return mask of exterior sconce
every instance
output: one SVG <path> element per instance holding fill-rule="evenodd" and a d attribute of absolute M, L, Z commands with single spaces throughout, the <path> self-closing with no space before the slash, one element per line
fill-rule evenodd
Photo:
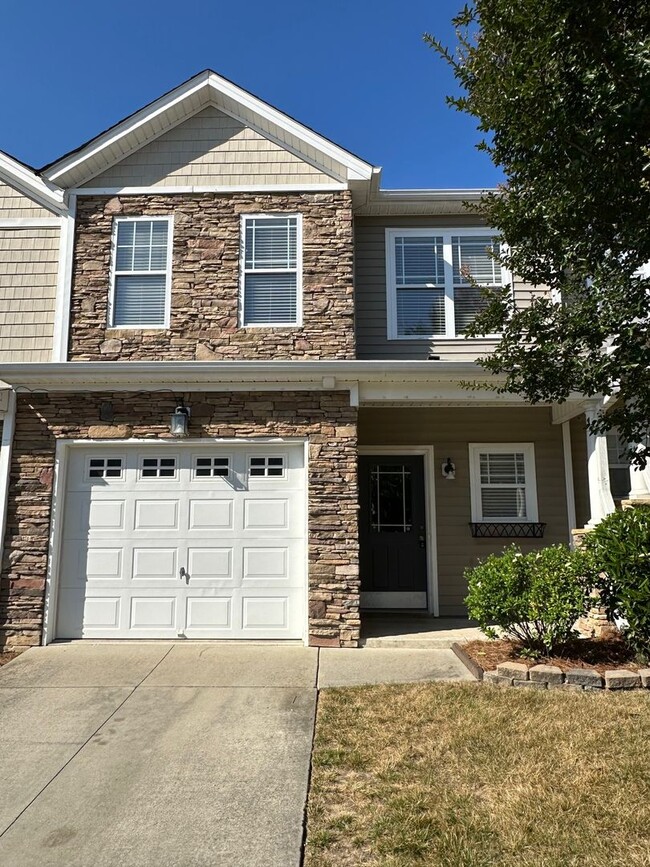
<path fill-rule="evenodd" d="M 442 476 L 447 480 L 454 480 L 456 468 L 454 463 L 452 462 L 451 458 L 447 458 L 446 462 L 442 464 Z"/>
<path fill-rule="evenodd" d="M 188 436 L 188 429 L 191 412 L 190 408 L 182 404 L 177 406 L 174 412 L 171 416 L 170 427 L 171 435 L 177 438 L 183 438 Z"/>

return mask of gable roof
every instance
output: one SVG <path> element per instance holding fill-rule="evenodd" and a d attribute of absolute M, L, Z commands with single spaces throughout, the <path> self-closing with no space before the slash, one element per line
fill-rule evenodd
<path fill-rule="evenodd" d="M 15 189 L 27 198 L 48 210 L 60 215 L 67 213 L 67 207 L 64 198 L 63 190 L 56 185 L 43 180 L 33 169 L 5 152 L 0 151 L 0 181 Z"/>
<path fill-rule="evenodd" d="M 283 147 L 328 173 L 344 181 L 369 180 L 373 172 L 373 166 L 211 70 L 206 69 L 108 129 L 81 146 L 42 168 L 39 173 L 50 181 L 67 188 L 81 185 L 209 105 L 213 105 Z"/>

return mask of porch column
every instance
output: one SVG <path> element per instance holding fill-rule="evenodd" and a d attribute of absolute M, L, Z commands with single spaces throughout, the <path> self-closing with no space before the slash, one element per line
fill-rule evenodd
<path fill-rule="evenodd" d="M 614 511 L 615 507 L 610 488 L 607 446 L 606 436 L 602 434 L 593 434 L 587 425 L 586 437 L 587 442 L 588 478 L 590 509 L 590 519 L 586 527 L 594 527 L 607 515 Z M 588 409 L 585 414 L 588 425 L 598 416 L 598 409 Z"/>
<path fill-rule="evenodd" d="M 630 478 L 631 484 L 629 496 L 629 500 L 650 500 L 650 460 L 643 471 L 635 464 L 630 464 Z M 636 451 L 644 447 L 639 444 L 635 448 Z"/>

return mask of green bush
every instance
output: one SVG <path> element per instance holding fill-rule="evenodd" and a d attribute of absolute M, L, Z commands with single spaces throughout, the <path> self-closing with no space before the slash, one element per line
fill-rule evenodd
<path fill-rule="evenodd" d="M 612 513 L 604 519 L 590 532 L 585 536 L 584 548 L 591 560 L 593 571 L 597 576 L 594 583 L 601 595 L 601 600 L 611 619 L 623 619 L 628 623 L 623 628 L 623 635 L 631 647 L 646 657 L 650 656 L 650 506 L 645 506 Z"/>
<path fill-rule="evenodd" d="M 588 563 L 586 555 L 580 551 L 572 551 L 564 545 L 557 545 L 524 554 L 515 544 L 499 555 L 491 555 L 478 565 L 465 571 L 468 582 L 469 593 L 465 601 L 471 618 L 477 620 L 482 631 L 490 638 L 500 637 L 495 627 L 499 627 L 505 637 L 520 641 L 528 651 L 551 653 L 556 646 L 572 637 L 574 623 L 588 609 Z"/>

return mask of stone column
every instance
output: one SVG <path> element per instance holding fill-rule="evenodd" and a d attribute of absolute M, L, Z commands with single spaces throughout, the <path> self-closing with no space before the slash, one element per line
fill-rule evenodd
<path fill-rule="evenodd" d="M 614 511 L 615 507 L 610 488 L 607 446 L 606 436 L 602 434 L 593 434 L 589 428 L 589 424 L 598 416 L 598 409 L 588 409 L 586 413 L 587 429 L 586 433 L 587 441 L 588 476 L 590 507 L 590 519 L 586 527 L 592 527 L 599 523 L 606 515 Z"/>

